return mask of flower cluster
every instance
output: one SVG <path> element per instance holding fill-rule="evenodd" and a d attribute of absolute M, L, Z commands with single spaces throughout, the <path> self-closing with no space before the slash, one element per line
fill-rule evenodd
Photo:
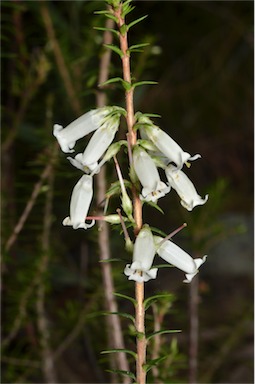
<path fill-rule="evenodd" d="M 113 143 L 114 138 L 120 123 L 120 118 L 126 111 L 118 106 L 100 108 L 86 113 L 74 121 L 65 128 L 58 124 L 54 125 L 53 134 L 57 139 L 63 152 L 68 153 L 74 152 L 76 141 L 93 132 L 94 132 L 83 153 L 79 153 L 72 157 L 66 157 L 72 165 L 83 171 L 83 175 L 74 187 L 71 197 L 70 208 L 70 215 L 63 220 L 63 225 L 71 226 L 75 229 L 81 228 L 86 229 L 92 227 L 96 221 L 92 218 L 91 222 L 86 222 L 87 216 L 93 196 L 93 175 L 99 172 L 102 165 L 116 155 L 123 143 L 128 146 L 127 142 L 123 140 Z M 201 158 L 199 154 L 192 156 L 186 152 L 167 134 L 158 127 L 145 115 L 137 112 L 135 129 L 139 132 L 140 136 L 133 148 L 129 148 L 131 153 L 133 171 L 141 185 L 140 197 L 142 201 L 157 203 L 158 199 L 166 195 L 172 188 L 179 194 L 181 205 L 189 211 L 198 205 L 202 205 L 208 200 L 208 194 L 203 198 L 198 194 L 192 182 L 182 170 L 184 164 L 190 166 L 189 162 Z M 141 282 L 156 278 L 158 268 L 152 268 L 153 261 L 156 254 L 169 263 L 185 272 L 186 276 L 185 282 L 190 282 L 197 272 L 200 265 L 206 261 L 206 255 L 201 259 L 194 259 L 170 240 L 166 240 L 158 236 L 153 236 L 150 227 L 146 224 L 141 229 L 134 244 L 132 264 L 127 265 L 124 272 L 130 280 Z M 135 225 L 132 213 L 132 203 L 128 195 L 116 157 L 115 161 L 121 192 L 122 207 L 127 216 L 123 221 L 128 220 L 131 225 Z M 115 223 L 120 222 L 117 215 L 104 216 L 105 221 Z M 165 173 L 165 181 L 161 180 L 158 168 L 162 169 Z"/>
<path fill-rule="evenodd" d="M 71 164 L 85 173 L 76 184 L 71 195 L 70 210 L 70 216 L 63 219 L 63 225 L 69 225 L 76 229 L 80 228 L 87 229 L 94 225 L 95 221 L 93 219 L 90 223 L 86 223 L 86 219 L 93 195 L 93 175 L 99 172 L 102 164 L 115 154 L 115 146 L 111 147 L 114 138 L 119 126 L 121 114 L 125 113 L 124 109 L 115 106 L 111 107 L 105 107 L 96 109 L 86 113 L 74 121 L 65 128 L 58 124 L 54 124 L 53 133 L 56 137 L 63 152 L 67 153 L 74 152 L 74 147 L 77 141 L 90 133 L 94 132 L 83 153 L 78 153 L 74 158 L 67 157 Z"/>
<path fill-rule="evenodd" d="M 171 137 L 154 124 L 148 117 L 138 113 L 136 127 L 140 134 L 141 138 L 137 143 L 133 150 L 133 167 L 142 187 L 140 196 L 141 200 L 156 202 L 160 198 L 166 195 L 172 187 L 176 191 L 180 198 L 181 205 L 189 211 L 192 211 L 194 207 L 204 204 L 208 198 L 208 194 L 203 198 L 198 194 L 193 183 L 182 170 L 184 165 L 190 166 L 189 162 L 197 159 L 201 157 L 199 154 L 191 155 L 183 150 Z M 141 282 L 156 278 L 157 272 L 157 268 L 152 268 L 153 261 L 156 254 L 169 263 L 185 272 L 186 276 L 185 282 L 189 283 L 198 272 L 198 268 L 205 262 L 206 257 L 194 259 L 188 254 L 170 240 L 165 240 L 158 236 L 153 236 L 149 226 L 145 224 L 140 231 L 135 241 L 132 264 L 127 264 L 124 272 L 130 280 Z M 163 182 L 160 178 L 158 167 L 164 170 L 167 182 Z"/>
<path fill-rule="evenodd" d="M 156 202 L 158 198 L 163 196 L 173 188 L 178 194 L 181 200 L 181 204 L 190 212 L 196 205 L 202 205 L 208 200 L 208 195 L 203 199 L 197 192 L 192 182 L 182 170 L 183 164 L 190 165 L 189 161 L 196 160 L 202 156 L 198 154 L 191 156 L 188 152 L 184 152 L 180 146 L 167 134 L 153 123 L 149 118 L 143 115 L 138 115 L 137 124 L 136 124 L 142 138 L 143 138 L 134 149 L 133 153 L 134 161 L 134 168 L 140 182 L 143 187 L 141 197 L 142 200 Z M 160 180 L 156 164 L 164 169 L 168 183 L 166 184 Z M 148 153 L 145 149 L 149 148 Z"/>
<path fill-rule="evenodd" d="M 156 279 L 158 268 L 151 268 L 156 253 L 164 260 L 172 265 L 185 272 L 186 278 L 183 282 L 189 283 L 198 272 L 198 268 L 205 262 L 207 256 L 205 255 L 202 259 L 200 258 L 194 259 L 187 253 L 171 241 L 169 240 L 165 240 L 161 237 L 153 235 L 149 226 L 145 224 L 140 231 L 135 241 L 132 264 L 127 264 L 124 272 L 126 276 L 128 276 L 129 280 L 134 280 L 138 282 L 145 282 L 151 279 Z"/>

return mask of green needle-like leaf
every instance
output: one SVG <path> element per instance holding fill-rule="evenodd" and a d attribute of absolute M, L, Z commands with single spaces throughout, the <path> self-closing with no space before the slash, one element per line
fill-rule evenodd
<path fill-rule="evenodd" d="M 156 209 L 161 213 L 164 214 L 164 212 L 156 203 L 151 201 L 146 201 L 148 202 L 144 202 L 146 203 L 152 207 Z"/>
<path fill-rule="evenodd" d="M 132 85 L 134 88 L 138 86 L 147 85 L 153 85 L 158 84 L 158 82 L 152 81 L 142 81 L 134 83 Z"/>
<path fill-rule="evenodd" d="M 116 53 L 117 53 L 122 59 L 124 55 L 120 48 L 115 45 L 111 44 L 104 44 L 104 46 L 110 49 Z"/>
<path fill-rule="evenodd" d="M 134 374 L 132 372 L 123 370 L 116 369 L 112 369 L 110 370 L 106 370 L 106 372 L 121 374 L 127 376 L 128 376 L 134 380 L 136 380 L 136 378 Z"/>
<path fill-rule="evenodd" d="M 119 297 L 124 298 L 130 301 L 134 304 L 135 307 L 137 303 L 137 301 L 135 299 L 129 296 L 123 294 L 117 293 L 112 293 L 116 296 Z"/>
<path fill-rule="evenodd" d="M 109 350 L 101 351 L 101 354 L 105 354 L 114 353 L 122 352 L 127 353 L 131 355 L 136 359 L 137 354 L 133 351 L 126 349 L 111 349 Z"/>
<path fill-rule="evenodd" d="M 135 20 L 129 24 L 127 25 L 128 29 L 129 29 L 135 25 L 136 24 L 145 19 L 148 15 L 146 15 L 140 18 Z"/>
<path fill-rule="evenodd" d="M 136 44 L 129 47 L 129 50 L 137 49 L 140 48 L 150 45 L 150 43 L 139 43 L 141 44 Z"/>
<path fill-rule="evenodd" d="M 165 298 L 169 298 L 169 299 L 173 298 L 173 295 L 171 294 L 165 293 L 167 294 L 161 294 L 155 295 L 150 297 L 145 300 L 144 301 L 144 306 L 146 311 L 150 306 L 151 306 L 153 302 L 157 301 L 158 299 Z"/>
<path fill-rule="evenodd" d="M 178 333 L 182 331 L 180 330 L 162 330 L 155 332 L 151 334 L 148 336 L 147 337 L 147 341 L 148 341 L 153 337 L 157 335 L 165 334 L 174 333 Z"/>
<path fill-rule="evenodd" d="M 131 315 L 127 313 L 117 312 L 110 312 L 106 311 L 108 312 L 103 312 L 104 315 L 117 315 L 122 317 L 127 318 L 133 322 L 135 325 L 135 318 Z"/>
<path fill-rule="evenodd" d="M 167 355 L 151 360 L 146 361 L 148 362 L 143 366 L 143 369 L 147 372 L 154 366 L 158 364 L 160 362 L 164 360 L 169 356 Z"/>
<path fill-rule="evenodd" d="M 102 31 L 108 31 L 118 36 L 119 36 L 119 32 L 114 29 L 102 27 L 94 27 L 94 29 Z"/>
<path fill-rule="evenodd" d="M 119 77 L 114 77 L 116 78 L 111 78 L 104 82 L 99 84 L 100 86 L 104 86 L 112 83 L 118 82 L 122 82 L 123 80 L 123 79 Z"/>

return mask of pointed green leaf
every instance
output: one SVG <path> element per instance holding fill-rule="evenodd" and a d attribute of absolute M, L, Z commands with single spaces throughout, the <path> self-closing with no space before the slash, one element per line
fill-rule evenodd
<path fill-rule="evenodd" d="M 134 88 L 138 86 L 147 85 L 153 85 L 158 84 L 158 82 L 152 81 L 142 81 L 134 83 L 132 85 Z"/>
<path fill-rule="evenodd" d="M 153 337 L 157 335 L 165 334 L 174 333 L 178 333 L 183 331 L 180 330 L 162 330 L 155 332 L 151 334 L 148 336 L 147 337 L 147 341 L 148 341 Z"/>
<path fill-rule="evenodd" d="M 122 82 L 123 80 L 123 79 L 119 77 L 114 77 L 116 78 L 111 78 L 104 82 L 99 84 L 99 86 L 103 86 L 113 83 L 118 82 Z"/>
<path fill-rule="evenodd" d="M 112 293 L 116 296 L 119 297 L 124 298 L 130 301 L 134 304 L 135 307 L 137 303 L 137 301 L 135 299 L 129 296 L 123 294 L 117 293 Z"/>
<path fill-rule="evenodd" d="M 142 115 L 146 116 L 144 117 L 159 117 L 160 119 L 161 115 L 158 114 L 154 114 L 146 113 Z"/>
<path fill-rule="evenodd" d="M 94 14 L 98 14 L 99 15 L 101 14 L 108 18 L 112 19 L 113 20 L 117 23 L 118 22 L 118 18 L 112 14 L 112 13 L 107 10 L 102 10 L 100 11 L 95 11 Z"/>
<path fill-rule="evenodd" d="M 115 45 L 111 44 L 104 44 L 104 46 L 110 49 L 116 53 L 117 53 L 122 59 L 124 55 L 120 48 Z"/>
<path fill-rule="evenodd" d="M 105 354 L 114 353 L 122 352 L 127 353 L 131 355 L 136 359 L 137 355 L 135 352 L 127 349 L 111 349 L 109 350 L 101 351 L 101 354 Z"/>
<path fill-rule="evenodd" d="M 130 4 L 132 1 L 133 0 L 128 0 L 124 2 L 122 6 L 122 14 L 121 14 L 123 18 L 135 8 L 135 7 L 130 5 Z"/>
<path fill-rule="evenodd" d="M 146 372 L 147 373 L 152 367 L 156 365 L 160 362 L 164 360 L 168 357 L 168 355 L 164 355 L 164 356 L 151 360 L 148 360 L 146 364 L 143 367 L 143 368 Z"/>
<path fill-rule="evenodd" d="M 106 311 L 108 312 L 103 312 L 103 314 L 108 315 L 116 315 L 126 318 L 130 320 L 135 324 L 135 318 L 131 315 L 127 313 L 117 312 L 112 312 L 108 311 L 110 312 Z"/>
<path fill-rule="evenodd" d="M 135 25 L 136 24 L 145 19 L 148 15 L 146 15 L 140 18 L 135 20 L 129 24 L 127 25 L 128 29 L 129 29 Z"/>
<path fill-rule="evenodd" d="M 151 227 L 152 232 L 153 232 L 160 235 L 161 236 L 165 238 L 167 235 L 166 233 L 159 229 L 155 227 Z"/>
<path fill-rule="evenodd" d="M 144 202 L 146 203 L 152 207 L 156 209 L 161 213 L 164 214 L 164 212 L 155 202 L 149 201 Z"/>
<path fill-rule="evenodd" d="M 115 29 L 114 29 L 102 27 L 94 27 L 94 29 L 102 31 L 108 31 L 118 36 L 119 36 L 118 30 L 117 32 Z"/>
<path fill-rule="evenodd" d="M 106 372 L 112 373 L 116 373 L 121 374 L 127 376 L 128 376 L 134 380 L 136 380 L 136 378 L 134 374 L 132 372 L 123 370 L 116 369 L 112 369 L 110 370 L 106 370 Z"/>
<path fill-rule="evenodd" d="M 150 45 L 150 43 L 139 43 L 141 44 L 136 44 L 129 47 L 129 50 L 131 50 L 144 47 Z"/>
<path fill-rule="evenodd" d="M 173 298 L 173 295 L 168 293 L 164 293 L 166 294 L 160 294 L 154 295 L 144 300 L 144 307 L 146 311 L 151 305 L 151 304 L 159 299 L 164 298 Z"/>

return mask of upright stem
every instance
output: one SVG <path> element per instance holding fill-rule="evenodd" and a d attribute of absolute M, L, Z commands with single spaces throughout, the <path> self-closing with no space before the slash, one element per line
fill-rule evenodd
<path fill-rule="evenodd" d="M 198 352 L 198 334 L 199 326 L 198 307 L 199 301 L 198 290 L 199 280 L 198 276 L 195 276 L 190 284 L 189 297 L 189 312 L 190 320 L 189 343 L 189 384 L 193 384 L 197 382 L 197 374 Z"/>
<path fill-rule="evenodd" d="M 106 309 L 110 312 L 118 312 L 118 306 L 113 292 L 115 291 L 111 263 L 102 262 L 101 264 L 105 301 Z M 119 316 L 106 316 L 109 348 L 118 349 L 125 349 L 120 320 Z M 100 252 L 100 260 L 104 261 L 110 258 L 109 229 L 108 225 L 105 221 L 101 221 L 98 233 L 98 241 Z M 105 50 L 100 61 L 99 78 L 98 80 L 99 84 L 103 83 L 108 79 L 111 54 L 111 50 Z M 99 205 L 104 200 L 106 192 L 106 176 L 105 167 L 103 166 L 100 173 L 96 175 L 97 187 L 97 201 Z M 112 354 L 112 369 L 118 369 L 126 371 L 129 371 L 129 364 L 125 352 L 120 352 L 117 354 Z M 106 93 L 100 89 L 96 95 L 97 107 L 102 107 L 106 105 Z M 105 44 L 112 44 L 112 32 L 105 30 L 103 40 Z M 114 27 L 114 21 L 110 19 L 107 19 L 105 27 L 110 29 Z M 129 375 L 122 378 L 124 384 L 130 384 L 131 382 Z M 117 374 L 112 373 L 112 382 L 117 382 L 118 378 Z"/>
<path fill-rule="evenodd" d="M 144 320 L 145 316 L 144 303 L 144 282 L 140 283 L 136 282 L 135 291 L 137 304 L 136 305 L 136 322 L 135 322 L 137 334 L 137 349 L 136 372 L 136 380 L 138 384 L 146 384 L 146 373 L 143 367 L 146 362 L 146 344 Z M 135 122 L 133 96 L 134 90 L 132 86 L 125 93 L 126 108 L 127 114 L 126 118 L 128 130 L 127 139 L 129 144 L 129 148 L 132 149 L 136 143 L 137 139 L 136 131 L 133 129 Z M 123 54 L 122 59 L 123 75 L 123 79 L 131 85 L 131 79 L 130 58 L 128 50 L 128 43 L 127 32 L 123 33 L 119 32 L 120 47 Z M 134 186 L 132 189 L 133 206 L 134 210 L 134 217 L 136 225 L 135 232 L 134 230 L 136 236 L 138 234 L 142 226 L 142 206 L 141 201 Z M 125 22 L 124 17 L 122 17 L 122 5 L 120 4 L 119 8 L 114 10 L 114 15 L 119 19 L 117 23 L 120 31 Z M 130 157 L 130 162 L 133 160 Z"/>

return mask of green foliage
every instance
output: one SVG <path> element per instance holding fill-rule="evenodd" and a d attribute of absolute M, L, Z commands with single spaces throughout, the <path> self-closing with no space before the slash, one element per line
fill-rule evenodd
<path fill-rule="evenodd" d="M 110 350 L 101 351 L 101 355 L 102 354 L 117 353 L 122 352 L 132 355 L 136 360 L 137 355 L 134 351 L 126 349 L 112 349 Z"/>
<path fill-rule="evenodd" d="M 164 293 L 160 294 L 154 295 L 144 300 L 144 305 L 146 311 L 153 303 L 163 299 L 164 301 L 166 300 L 171 303 L 173 301 L 174 297 L 174 295 L 170 293 Z"/>
<path fill-rule="evenodd" d="M 178 333 L 183 331 L 179 330 L 159 330 L 161 331 L 157 331 L 151 334 L 146 337 L 146 338 L 148 342 L 149 340 L 157 335 L 167 334 L 172 333 Z"/>
<path fill-rule="evenodd" d="M 123 58 L 124 55 L 120 48 L 113 44 L 104 44 L 105 47 L 110 49 L 116 53 L 121 57 L 119 58 Z"/>

